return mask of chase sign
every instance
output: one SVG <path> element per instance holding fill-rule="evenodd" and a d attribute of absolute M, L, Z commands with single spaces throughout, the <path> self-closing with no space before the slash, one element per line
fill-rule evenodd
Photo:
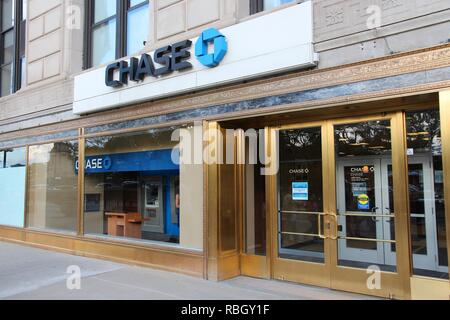
<path fill-rule="evenodd" d="M 192 45 L 192 40 L 186 40 L 157 49 L 154 53 L 153 58 L 149 55 L 145 53 L 141 55 L 140 59 L 134 57 L 130 58 L 129 62 L 125 61 L 115 62 L 107 66 L 105 72 L 105 82 L 106 86 L 115 88 L 127 85 L 129 80 L 136 82 L 143 81 L 147 76 L 158 77 L 178 71 L 189 69 L 193 67 L 189 60 L 191 56 L 190 49 Z M 197 40 L 195 48 L 195 55 L 201 64 L 210 68 L 216 67 L 224 58 L 228 50 L 228 46 L 226 37 L 213 27 L 204 31 Z M 211 43 L 213 47 L 213 52 L 209 53 L 209 47 Z M 118 79 L 113 78 L 116 72 L 120 73 Z M 155 68 L 155 63 L 162 66 L 159 68 Z"/>
<path fill-rule="evenodd" d="M 87 70 L 75 76 L 74 83 L 74 91 L 73 114 L 83 115 L 157 100 L 231 84 L 235 84 L 272 75 L 314 67 L 318 61 L 318 55 L 314 53 L 313 36 L 313 8 L 311 0 L 306 0 L 296 5 L 221 28 L 205 28 L 200 35 L 181 41 L 173 41 L 169 45 L 103 66 Z"/>
<path fill-rule="evenodd" d="M 228 45 L 225 36 L 216 29 L 212 28 L 203 32 L 196 42 L 195 50 L 195 54 L 200 63 L 208 67 L 214 67 L 218 66 L 225 56 L 228 50 Z M 212 43 L 214 49 L 212 53 L 208 53 L 208 46 Z"/>

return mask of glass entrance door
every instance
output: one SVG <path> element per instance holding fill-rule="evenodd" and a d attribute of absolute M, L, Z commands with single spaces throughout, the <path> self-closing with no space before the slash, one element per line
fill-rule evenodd
<path fill-rule="evenodd" d="M 330 287 L 330 279 L 328 255 L 329 240 L 326 236 L 328 219 L 326 212 L 327 194 L 324 189 L 329 183 L 325 164 L 326 154 L 326 132 L 325 123 L 318 123 L 302 127 L 287 127 L 276 130 L 277 136 L 274 154 L 278 155 L 279 171 L 272 181 L 277 197 L 272 203 L 273 221 L 276 221 L 273 230 L 273 238 L 276 245 L 273 251 L 274 260 L 273 265 L 274 278 Z"/>
<path fill-rule="evenodd" d="M 367 161 L 359 160 L 342 161 L 338 167 L 338 189 L 343 191 L 338 196 L 338 211 L 340 215 L 340 235 L 339 256 L 343 265 L 346 261 L 349 266 L 355 266 L 358 258 L 359 262 L 383 265 L 386 270 L 396 267 L 396 244 L 389 242 L 395 240 L 394 211 L 392 169 L 392 161 L 381 158 Z M 432 161 L 428 157 L 418 156 L 410 156 L 409 161 L 409 179 L 411 232 L 414 266 L 418 269 L 440 271 L 436 258 L 437 254 L 436 232 L 434 215 L 435 205 L 430 195 L 433 191 L 432 174 Z M 385 239 L 384 243 L 364 241 L 358 239 Z M 344 218 L 342 212 L 346 213 Z"/>
<path fill-rule="evenodd" d="M 408 160 L 409 201 L 410 215 L 411 249 L 413 257 L 413 265 L 415 269 L 422 270 L 429 270 L 433 272 L 445 271 L 439 265 L 437 257 L 437 246 L 435 208 L 433 180 L 433 163 L 431 158 L 426 156 L 417 156 L 411 155 Z M 387 204 L 386 210 L 391 211 L 394 206 L 392 188 L 392 165 L 389 161 L 383 160 L 382 164 L 384 171 L 382 178 L 384 184 L 388 184 L 389 187 L 383 198 L 383 202 Z M 395 246 L 386 245 L 385 250 L 386 260 L 395 265 Z M 386 236 L 394 238 L 395 230 L 386 225 Z"/>
<path fill-rule="evenodd" d="M 321 128 L 316 128 L 285 130 L 280 131 L 280 171 L 278 181 L 279 188 L 278 219 L 279 254 L 281 258 L 324 263 L 324 243 L 322 227 L 324 211 L 323 206 L 323 189 L 321 137 Z"/>
<path fill-rule="evenodd" d="M 358 266 L 370 264 L 385 264 L 384 247 L 384 243 L 376 240 L 379 239 L 384 239 L 384 220 L 391 217 L 384 214 L 390 215 L 383 204 L 383 183 L 381 165 L 381 160 L 376 158 L 366 158 L 368 159 L 350 160 L 339 161 L 337 165 L 337 177 L 339 228 L 338 227 L 339 237 L 338 244 L 339 252 L 338 254 L 341 265 L 354 266 Z"/>
<path fill-rule="evenodd" d="M 391 172 L 391 180 L 389 184 L 387 164 L 392 162 L 392 144 L 391 129 L 392 125 L 390 120 L 375 120 L 339 125 L 334 127 L 335 142 L 336 180 L 338 227 L 338 265 L 347 267 L 364 268 L 375 267 L 385 271 L 396 272 L 395 246 L 395 207 L 390 205 L 389 198 L 393 199 L 392 168 Z"/>
<path fill-rule="evenodd" d="M 269 190 L 274 190 L 276 195 L 269 203 L 272 226 L 272 254 L 273 258 L 272 271 L 275 278 L 386 297 L 401 296 L 409 295 L 402 281 L 409 281 L 407 237 L 396 238 L 396 234 L 408 234 L 406 217 L 398 214 L 407 210 L 401 200 L 394 204 L 394 200 L 401 199 L 402 187 L 402 176 L 397 172 L 401 159 L 401 140 L 392 134 L 395 130 L 402 130 L 400 113 L 382 116 L 378 119 L 366 118 L 346 121 L 336 120 L 272 129 L 277 133 L 276 142 L 271 152 L 278 157 L 279 169 L 276 177 L 268 178 Z M 380 288 L 373 288 L 368 284 L 373 270 L 377 271 L 382 284 Z M 403 159 L 406 164 L 406 154 Z"/>

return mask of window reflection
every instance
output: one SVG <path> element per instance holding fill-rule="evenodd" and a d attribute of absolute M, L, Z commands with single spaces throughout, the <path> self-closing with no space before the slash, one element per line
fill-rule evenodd
<path fill-rule="evenodd" d="M 408 158 L 409 166 L 409 189 L 411 224 L 411 237 L 413 257 L 413 274 L 442 278 L 448 278 L 448 264 L 445 215 L 443 180 L 442 151 L 439 110 L 433 109 L 406 113 L 406 118 Z"/>
<path fill-rule="evenodd" d="M 323 221 L 322 215 L 323 209 L 322 151 L 321 128 L 315 128 L 286 130 L 280 131 L 279 140 L 280 169 L 279 174 L 279 233 L 280 243 L 279 254 L 281 258 L 318 262 L 324 262 L 324 242 L 321 238 Z"/>
<path fill-rule="evenodd" d="M 93 235 L 121 238 L 137 241 L 156 241 L 183 245 L 189 247 L 198 247 L 197 238 L 203 239 L 196 228 L 201 228 L 201 223 L 195 225 L 202 206 L 202 185 L 191 181 L 202 181 L 202 167 L 183 163 L 179 164 L 173 161 L 172 154 L 179 155 L 176 141 L 172 141 L 172 134 L 176 129 L 193 130 L 188 126 L 146 130 L 148 131 L 86 139 L 85 160 L 85 202 L 89 202 L 89 208 L 85 205 L 85 233 Z M 187 221 L 186 227 L 190 229 L 183 233 L 183 221 Z"/>
<path fill-rule="evenodd" d="M 128 15 L 127 20 L 127 53 L 128 55 L 136 53 L 143 49 L 146 41 L 148 40 L 149 24 L 149 5 L 148 1 L 139 0 L 130 1 L 130 7 L 127 14 Z"/>
<path fill-rule="evenodd" d="M 24 205 L 25 193 L 26 167 L 26 148 L 16 148 L 14 149 L 0 150 L 0 225 L 12 226 L 20 228 L 24 228 Z"/>
<path fill-rule="evenodd" d="M 264 0 L 264 10 L 270 10 L 277 7 L 294 1 L 295 0 Z"/>
<path fill-rule="evenodd" d="M 391 187 L 389 169 L 392 165 L 391 129 L 389 120 L 379 120 L 340 125 L 335 127 L 336 165 L 337 200 L 339 229 L 338 250 L 339 265 L 352 267 L 365 268 L 371 265 L 378 265 L 382 270 L 391 271 L 396 271 L 395 234 L 391 232 L 395 227 L 394 207 L 388 196 Z"/>
<path fill-rule="evenodd" d="M 335 131 L 337 142 L 337 151 L 339 157 L 350 157 L 376 155 L 390 155 L 391 151 L 391 142 L 390 121 L 371 121 L 362 123 L 350 124 L 336 127 Z"/>
<path fill-rule="evenodd" d="M 4 150 L 0 150 L 0 169 L 3 168 L 12 168 L 25 167 L 26 165 L 26 148 L 22 148 L 8 149 Z"/>
<path fill-rule="evenodd" d="M 75 164 L 78 157 L 78 141 L 67 141 L 34 146 L 29 146 L 29 171 L 27 212 L 28 218 L 28 226 L 35 228 L 75 232 L 77 228 L 77 199 L 78 181 Z"/>
<path fill-rule="evenodd" d="M 93 30 L 93 66 L 97 66 L 114 60 L 116 56 L 116 20 L 114 19 L 100 25 Z"/>

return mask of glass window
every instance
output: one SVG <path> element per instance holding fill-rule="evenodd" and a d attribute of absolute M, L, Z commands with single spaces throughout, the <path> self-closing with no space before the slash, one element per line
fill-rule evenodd
<path fill-rule="evenodd" d="M 116 54 L 116 21 L 117 20 L 113 19 L 98 26 L 93 29 L 93 59 L 93 65 L 96 66 L 104 64 L 110 61 L 115 60 Z"/>
<path fill-rule="evenodd" d="M 4 32 L 3 41 L 3 47 L 2 54 L 3 62 L 4 64 L 9 63 L 11 63 L 14 59 L 14 39 L 13 32 L 12 30 L 5 33 Z"/>
<path fill-rule="evenodd" d="M 1 3 L 2 8 L 1 13 L 2 11 L 2 17 L 1 21 L 2 31 L 4 31 L 13 27 L 14 23 L 14 1 L 12 0 L 3 0 Z"/>
<path fill-rule="evenodd" d="M 117 2 L 112 0 L 95 0 L 94 3 L 94 22 L 97 23 L 111 17 L 116 15 L 117 9 Z"/>
<path fill-rule="evenodd" d="M 3 40 L 2 47 L 2 52 L 0 53 L 0 57 L 2 57 L 1 77 L 0 82 L 1 80 L 1 90 L 2 96 L 8 95 L 12 93 L 13 82 L 13 73 L 14 47 L 14 32 L 12 28 L 10 31 L 5 32 L 2 36 Z"/>
<path fill-rule="evenodd" d="M 406 120 L 409 176 L 409 189 L 411 224 L 411 238 L 413 258 L 413 274 L 448 279 L 448 265 L 445 212 L 443 181 L 442 150 L 439 109 L 432 109 L 406 113 Z"/>
<path fill-rule="evenodd" d="M 393 193 L 392 170 L 391 124 L 389 120 L 381 120 L 340 125 L 335 127 L 336 171 L 338 222 L 339 226 L 338 239 L 338 265 L 363 268 L 373 265 L 379 266 L 381 270 L 390 271 L 396 271 L 395 228 L 395 217 L 393 201 L 389 195 Z"/>
<path fill-rule="evenodd" d="M 280 242 L 279 255 L 282 258 L 324 263 L 324 241 L 321 236 L 323 232 L 323 204 L 322 151 L 322 138 L 321 127 L 313 128 L 285 130 L 279 132 L 279 150 L 280 166 L 278 178 L 279 198 L 279 224 L 278 229 Z"/>
<path fill-rule="evenodd" d="M 1 96 L 5 96 L 8 95 L 12 93 L 12 64 L 8 64 L 0 68 L 1 76 L 0 80 L 1 82 L 1 86 L 0 90 Z"/>
<path fill-rule="evenodd" d="M 29 161 L 28 198 L 27 207 L 28 227 L 40 229 L 75 232 L 77 229 L 77 207 L 78 181 L 76 168 L 75 164 L 78 157 L 78 141 L 68 141 L 32 146 L 29 147 Z"/>
<path fill-rule="evenodd" d="M 295 0 L 250 0 L 250 13 L 253 14 L 263 11 L 270 10 L 282 5 L 293 2 L 295 2 Z"/>
<path fill-rule="evenodd" d="M 138 5 L 144 3 L 148 2 L 148 0 L 130 0 L 130 7 L 133 7 Z"/>
<path fill-rule="evenodd" d="M 25 20 L 16 22 L 16 13 L 19 21 L 22 16 L 22 1 L 5 0 L 0 2 L 0 77 L 0 97 L 8 95 L 20 89 L 21 85 L 21 64 L 16 64 L 15 60 L 24 57 L 24 51 L 25 24 Z M 20 34 L 19 38 L 15 40 L 15 34 Z M 17 46 L 18 50 L 16 50 L 15 42 L 17 42 L 21 45 Z"/>
<path fill-rule="evenodd" d="M 274 8 L 294 1 L 295 0 L 264 0 L 264 10 L 270 10 Z"/>
<path fill-rule="evenodd" d="M 0 151 L 0 225 L 3 225 L 22 228 L 24 227 L 24 215 L 26 167 L 26 148 L 17 148 Z"/>
<path fill-rule="evenodd" d="M 187 217 L 186 221 L 193 220 L 200 212 L 191 211 L 194 203 L 202 203 L 201 195 L 189 195 L 188 199 L 184 193 L 186 189 L 197 189 L 192 184 L 193 179 L 201 181 L 201 177 L 196 176 L 194 170 L 190 171 L 175 161 L 179 156 L 178 141 L 172 141 L 172 133 L 180 127 L 163 128 L 134 133 L 86 139 L 85 160 L 85 233 L 93 235 L 121 238 L 137 241 L 153 241 L 164 242 L 189 246 L 189 238 L 196 237 L 196 228 L 200 228 L 202 224 L 193 226 L 183 233 L 183 214 Z"/>
<path fill-rule="evenodd" d="M 149 21 L 149 0 L 144 0 L 115 1 L 111 0 L 94 0 L 91 9 L 91 28 L 90 59 L 89 64 L 93 67 L 104 64 L 124 56 L 133 54 L 138 52 L 144 48 L 144 44 L 148 37 Z"/>
<path fill-rule="evenodd" d="M 24 148 L 18 148 L 14 149 L 10 149 L 3 151 L 0 152 L 0 157 L 3 159 L 0 159 L 0 167 L 5 168 L 10 168 L 25 167 L 26 165 L 26 149 Z"/>
<path fill-rule="evenodd" d="M 129 55 L 138 52 L 144 48 L 145 43 L 148 39 L 149 23 L 149 6 L 148 1 L 136 0 L 130 2 L 130 7 L 128 11 L 127 22 L 127 55 Z"/>

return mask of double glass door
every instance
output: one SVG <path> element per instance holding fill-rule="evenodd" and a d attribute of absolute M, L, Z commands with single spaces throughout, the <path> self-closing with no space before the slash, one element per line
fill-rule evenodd
<path fill-rule="evenodd" d="M 388 178 L 387 161 L 383 161 L 379 158 L 373 158 L 367 157 L 366 159 L 344 160 L 337 163 L 338 217 L 338 245 L 339 251 L 338 255 L 340 264 L 352 267 L 367 267 L 373 264 L 381 265 L 395 272 L 395 254 L 392 254 L 393 242 L 395 217 L 387 196 L 392 185 L 388 185 Z"/>
<path fill-rule="evenodd" d="M 364 159 L 344 160 L 337 164 L 337 176 L 339 231 L 339 261 L 341 265 L 354 266 L 367 266 L 372 264 L 382 266 L 384 270 L 395 271 L 396 267 L 395 225 L 392 169 L 392 161 L 382 157 L 368 157 Z M 412 252 L 415 268 L 438 272 L 443 269 L 437 264 L 437 243 L 433 180 L 432 174 L 433 164 L 429 156 L 411 156 L 408 160 L 408 173 L 410 204 L 410 224 L 412 235 Z M 374 241 L 381 238 L 383 241 Z"/>
<path fill-rule="evenodd" d="M 436 171 L 436 159 L 441 159 L 436 147 L 427 149 L 423 147 L 405 148 L 404 114 L 399 112 L 374 118 L 351 119 L 346 121 L 327 121 L 273 129 L 276 142 L 272 152 L 278 156 L 279 172 L 271 181 L 277 196 L 272 203 L 272 211 L 276 217 L 272 236 L 277 240 L 273 250 L 273 274 L 274 278 L 387 297 L 407 297 L 409 293 L 409 279 L 412 271 L 420 275 L 420 270 L 427 276 L 448 277 L 448 269 L 445 265 L 446 255 L 442 260 L 442 236 L 445 225 L 435 213 L 439 204 L 436 179 L 442 180 L 442 170 Z M 382 285 L 378 288 L 368 284 L 373 273 L 377 271 Z"/>

